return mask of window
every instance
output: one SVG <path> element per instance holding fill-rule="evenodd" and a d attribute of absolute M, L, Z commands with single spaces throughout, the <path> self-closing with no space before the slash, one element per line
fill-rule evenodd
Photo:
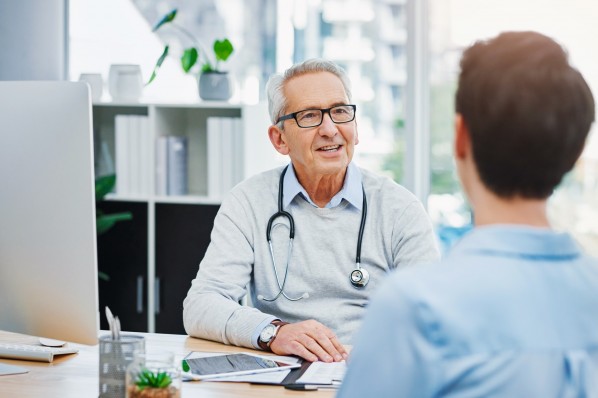
<path fill-rule="evenodd" d="M 589 0 L 565 1 L 561 0 L 528 1 L 508 0 L 479 2 L 472 0 L 430 0 L 429 17 L 430 37 L 430 131 L 431 145 L 430 149 L 431 191 L 428 201 L 428 209 L 442 239 L 449 245 L 459 233 L 466 229 L 470 219 L 469 212 L 456 178 L 452 161 L 452 149 L 454 102 L 459 59 L 462 49 L 478 39 L 488 38 L 507 30 L 536 30 L 555 39 L 567 48 L 572 62 L 586 78 L 595 95 L 598 95 L 598 58 L 596 54 L 594 37 L 598 34 L 598 27 L 594 22 L 598 16 L 598 4 Z M 570 231 L 589 253 L 598 254 L 598 159 L 598 136 L 592 131 L 581 158 L 572 172 L 567 175 L 549 202 L 549 217 L 555 228 Z"/>
<path fill-rule="evenodd" d="M 186 40 L 165 28 L 156 34 L 151 32 L 152 25 L 173 8 L 178 8 L 177 22 L 197 36 L 205 46 L 216 38 L 229 37 L 236 48 L 227 66 L 236 80 L 235 100 L 250 102 L 265 99 L 264 86 L 269 76 L 307 58 L 320 57 L 331 59 L 345 68 L 352 81 L 353 102 L 357 104 L 360 142 L 355 158 L 361 166 L 391 175 L 400 181 L 401 156 L 397 157 L 393 147 L 403 150 L 401 145 L 404 100 L 403 96 L 406 79 L 406 51 L 405 0 L 203 0 L 181 0 L 177 1 L 147 0 L 89 2 L 82 0 L 70 0 L 71 59 L 70 63 L 71 79 L 77 79 L 80 73 L 102 73 L 106 82 L 110 63 L 133 63 L 141 65 L 143 77 L 148 79 L 165 42 L 174 45 L 172 53 L 181 53 Z M 142 100 L 166 102 L 197 101 L 197 85 L 193 75 L 184 75 L 175 56 L 167 58 L 157 79 L 145 88 Z M 387 164 L 397 164 L 396 170 L 385 170 Z M 109 95 L 105 92 L 104 99 L 109 100 Z"/>

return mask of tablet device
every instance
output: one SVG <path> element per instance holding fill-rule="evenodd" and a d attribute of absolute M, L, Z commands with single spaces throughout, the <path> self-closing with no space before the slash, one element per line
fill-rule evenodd
<path fill-rule="evenodd" d="M 187 370 L 188 376 L 195 380 L 200 380 L 225 376 L 242 375 L 286 370 L 301 367 L 300 363 L 296 363 L 288 362 L 257 355 L 245 353 L 224 353 L 206 356 L 201 356 L 201 353 L 197 353 L 191 352 L 183 361 L 183 369 Z"/>

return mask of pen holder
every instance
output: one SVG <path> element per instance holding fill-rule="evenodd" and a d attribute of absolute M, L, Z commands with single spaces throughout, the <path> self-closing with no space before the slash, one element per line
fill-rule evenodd
<path fill-rule="evenodd" d="M 145 340 L 143 336 L 131 335 L 122 335 L 117 341 L 110 336 L 101 336 L 99 344 L 99 397 L 104 398 L 121 398 L 125 397 L 126 389 L 126 370 L 129 364 L 133 362 L 136 353 L 141 353 L 145 352 Z"/>

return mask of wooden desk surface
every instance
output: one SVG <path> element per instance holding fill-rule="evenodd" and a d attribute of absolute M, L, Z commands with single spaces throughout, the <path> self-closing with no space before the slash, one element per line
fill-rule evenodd
<path fill-rule="evenodd" d="M 79 353 L 55 358 L 53 363 L 0 359 L 1 363 L 17 365 L 27 368 L 29 372 L 25 374 L 0 376 L 0 396 L 29 398 L 46 397 L 76 398 L 87 397 L 99 397 L 99 361 L 98 346 L 88 346 L 71 344 L 79 348 Z M 182 382 L 182 397 L 220 398 L 233 397 L 253 397 L 257 398 L 306 396 L 313 397 L 333 397 L 335 392 L 331 390 L 315 391 L 295 391 L 287 390 L 280 386 L 272 386 L 252 385 L 247 383 L 205 382 Z M 158 348 L 172 351 L 177 358 L 182 357 L 190 351 L 229 352 L 252 352 L 253 350 L 230 346 L 180 335 L 137 333 L 146 336 L 146 348 Z M 38 338 L 0 331 L 0 342 L 10 342 L 38 344 Z"/>

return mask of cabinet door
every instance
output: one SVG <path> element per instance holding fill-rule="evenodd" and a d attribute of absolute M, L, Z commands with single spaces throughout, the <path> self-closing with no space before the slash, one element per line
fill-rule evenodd
<path fill-rule="evenodd" d="M 109 281 L 99 280 L 99 293 L 101 328 L 107 331 L 108 327 L 105 317 L 105 306 L 109 307 L 115 316 L 119 317 L 123 331 L 147 332 L 147 308 L 145 304 L 147 300 L 147 238 L 148 234 L 147 211 L 147 203 L 106 201 L 98 203 L 98 208 L 106 214 L 128 211 L 132 213 L 133 219 L 116 223 L 114 227 L 98 237 L 98 269 L 109 276 Z"/>
<path fill-rule="evenodd" d="M 214 220 L 220 205 L 156 204 L 156 306 L 156 333 L 164 333 L 185 334 L 182 318 L 183 308 L 183 301 L 198 270 L 199 264 L 203 257 L 209 244 Z"/>

